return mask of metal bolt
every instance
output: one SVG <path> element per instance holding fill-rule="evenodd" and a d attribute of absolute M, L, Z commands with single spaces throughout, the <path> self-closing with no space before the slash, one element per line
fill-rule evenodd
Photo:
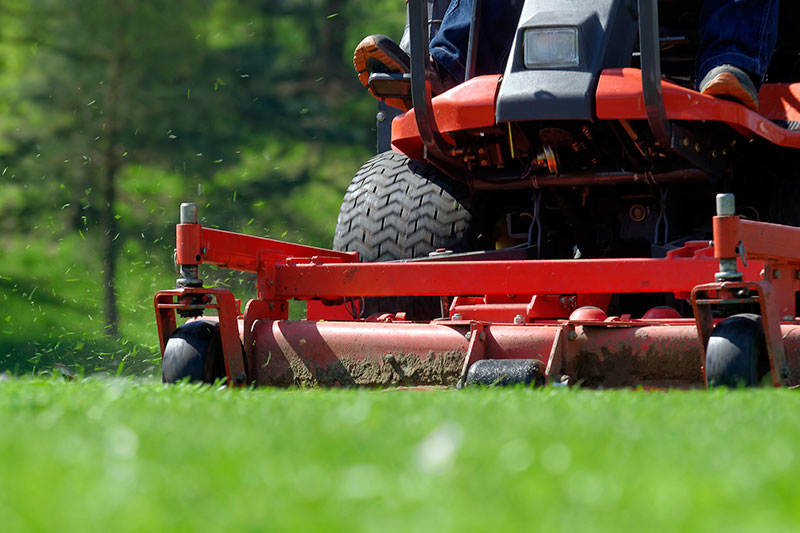
<path fill-rule="evenodd" d="M 268 304 L 268 308 L 271 312 L 272 311 L 275 309 L 275 303 L 271 301 Z"/>
<path fill-rule="evenodd" d="M 773 278 L 776 279 L 780 279 L 782 275 L 782 274 L 781 270 L 777 270 L 777 269 L 773 271 Z"/>
<path fill-rule="evenodd" d="M 525 322 L 525 317 L 522 315 L 516 315 L 514 318 L 513 323 L 516 324 L 524 324 Z"/>
<path fill-rule="evenodd" d="M 696 153 L 699 153 L 701 148 L 699 144 L 697 143 L 696 143 L 693 148 Z"/>
<path fill-rule="evenodd" d="M 733 194 L 726 193 L 728 194 L 716 194 L 716 208 L 718 216 L 728 216 L 735 215 L 735 198 Z"/>
<path fill-rule="evenodd" d="M 472 336 L 472 332 L 467 332 L 465 335 L 466 340 L 471 340 Z"/>
<path fill-rule="evenodd" d="M 567 336 L 568 338 L 568 340 L 572 341 L 576 340 L 578 336 L 576 332 L 574 331 L 570 331 Z"/>
<path fill-rule="evenodd" d="M 683 138 L 682 140 L 682 144 L 684 147 L 688 147 L 690 143 L 688 138 Z"/>
<path fill-rule="evenodd" d="M 485 333 L 484 331 L 480 331 L 478 337 L 479 340 L 481 341 L 485 341 Z"/>
<path fill-rule="evenodd" d="M 180 208 L 180 224 L 198 224 L 198 211 L 196 203 L 181 203 Z"/>
<path fill-rule="evenodd" d="M 379 122 L 382 122 L 386 120 L 386 115 L 383 111 L 379 111 L 376 116 L 376 120 Z"/>
<path fill-rule="evenodd" d="M 635 222 L 642 222 L 647 216 L 647 208 L 640 204 L 634 204 L 629 210 L 629 217 Z"/>

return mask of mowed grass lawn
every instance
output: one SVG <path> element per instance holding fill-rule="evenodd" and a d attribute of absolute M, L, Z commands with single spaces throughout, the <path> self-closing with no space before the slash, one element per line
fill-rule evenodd
<path fill-rule="evenodd" d="M 661 392 L 560 390 L 374 391 L 342 390 L 227 390 L 185 385 L 165 387 L 154 382 L 90 379 L 72 383 L 53 379 L 10 379 L 0 383 L 0 522 L 2 531 L 508 531 L 792 531 L 800 528 L 800 392 L 788 390 Z"/>

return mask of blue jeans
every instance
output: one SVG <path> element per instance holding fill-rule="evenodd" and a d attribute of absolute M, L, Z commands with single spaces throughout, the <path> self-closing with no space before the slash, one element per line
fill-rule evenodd
<path fill-rule="evenodd" d="M 522 2 L 511 2 L 507 0 L 483 0 L 481 5 L 480 24 L 477 47 L 476 64 L 476 75 L 497 73 L 501 70 L 510 49 L 517 28 Z M 445 68 L 455 80 L 459 82 L 465 80 L 467 54 L 473 5 L 473 0 L 451 0 L 438 33 L 430 42 L 430 55 Z"/>
<path fill-rule="evenodd" d="M 778 10 L 779 0 L 705 0 L 700 21 L 701 42 L 696 63 L 696 79 L 699 83 L 708 71 L 720 64 L 732 64 L 750 73 L 757 84 L 763 79 L 777 38 Z M 510 2 L 506 0 L 483 0 L 477 50 L 477 74 L 499 73 L 502 68 L 516 30 L 522 2 Z M 438 33 L 430 42 L 430 54 L 458 81 L 464 80 L 473 0 L 451 0 Z"/>
<path fill-rule="evenodd" d="M 700 21 L 700 31 L 701 39 L 696 62 L 696 79 L 698 84 L 710 70 L 721 64 L 732 64 L 748 72 L 758 87 L 764 78 L 777 38 L 779 0 L 705 0 Z"/>

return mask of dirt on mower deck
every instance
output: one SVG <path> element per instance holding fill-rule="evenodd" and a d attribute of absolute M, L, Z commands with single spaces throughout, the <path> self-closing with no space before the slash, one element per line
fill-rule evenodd
<path fill-rule="evenodd" d="M 431 350 L 427 357 L 420 358 L 417 354 L 388 353 L 380 359 L 358 359 L 347 357 L 338 358 L 324 366 L 294 355 L 272 357 L 260 371 L 259 381 L 274 386 L 288 386 L 307 387 L 312 386 L 335 387 L 348 387 L 355 386 L 376 388 L 402 386 L 414 387 L 421 386 L 455 386 L 460 376 L 465 355 L 460 349 L 436 355 Z"/>

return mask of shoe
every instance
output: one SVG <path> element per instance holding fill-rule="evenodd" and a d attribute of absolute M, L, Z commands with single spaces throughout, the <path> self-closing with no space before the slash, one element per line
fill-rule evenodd
<path fill-rule="evenodd" d="M 398 73 L 404 74 L 410 72 L 410 57 L 402 48 L 389 38 L 383 35 L 371 35 L 364 38 L 355 49 L 353 61 L 355 70 L 363 86 L 368 88 L 370 92 L 376 99 L 383 100 L 386 104 L 405 111 L 411 108 L 410 97 L 405 99 L 399 98 L 385 98 L 375 93 L 369 85 L 370 74 L 381 73 L 389 74 Z M 442 93 L 459 84 L 441 64 L 431 57 L 432 73 L 431 86 L 434 96 Z"/>
<path fill-rule="evenodd" d="M 383 100 L 388 105 L 404 110 L 409 108 L 408 103 L 399 98 L 383 98 L 373 92 L 368 83 L 371 74 L 378 73 L 383 73 L 387 74 L 398 73 L 404 74 L 410 71 L 410 56 L 392 40 L 386 36 L 377 34 L 365 37 L 357 46 L 354 52 L 353 61 L 355 70 L 362 85 L 368 88 L 370 92 L 376 99 Z"/>
<path fill-rule="evenodd" d="M 733 65 L 724 64 L 716 67 L 707 73 L 699 85 L 699 90 L 703 94 L 722 99 L 736 101 L 755 111 L 758 109 L 758 91 L 749 75 L 743 70 Z"/>

